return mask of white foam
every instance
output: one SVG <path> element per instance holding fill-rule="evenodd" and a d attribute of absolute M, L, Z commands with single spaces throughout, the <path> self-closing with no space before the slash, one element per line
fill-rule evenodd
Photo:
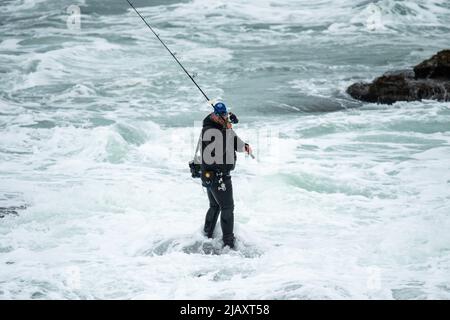
<path fill-rule="evenodd" d="M 332 100 L 357 76 L 367 80 L 386 67 L 384 61 L 354 60 L 334 45 L 342 40 L 342 47 L 369 54 L 365 41 L 384 47 L 412 28 L 425 38 L 432 27 L 438 36 L 449 16 L 443 1 L 432 0 L 418 7 L 419 1 L 377 1 L 382 16 L 370 16 L 370 4 L 357 5 L 354 1 L 194 1 L 143 8 L 142 13 L 158 26 L 172 24 L 158 30 L 190 70 L 199 70 L 202 88 L 231 101 L 242 122 L 235 126 L 236 132 L 254 147 L 256 161 L 239 153 L 237 167 L 233 174 L 237 251 L 222 250 L 220 224 L 213 241 L 200 235 L 209 201 L 198 180 L 191 180 L 188 167 L 200 129 L 191 127 L 191 122 L 210 110 L 167 53 L 132 12 L 121 15 L 91 17 L 78 34 L 56 29 L 48 47 L 9 39 L 0 43 L 3 49 L 17 51 L 20 55 L 1 54 L 8 63 L 1 85 L 0 114 L 1 191 L 9 205 L 27 203 L 28 209 L 0 220 L 0 298 L 95 299 L 231 299 L 338 299 L 449 298 L 449 209 L 450 197 L 449 104 L 429 101 L 382 106 L 369 104 L 361 108 L 328 113 L 300 113 L 304 105 L 296 99 L 320 97 Z M 12 2 L 9 11 L 22 18 L 33 10 L 33 2 Z M 413 53 L 395 62 L 395 66 L 422 59 L 427 54 L 416 46 Z M 370 30 L 365 26 L 369 17 L 381 19 L 384 27 Z M 34 35 L 46 43 L 49 28 L 36 28 Z M 12 6 L 22 3 L 31 9 L 14 12 Z M 266 98 L 286 113 L 270 110 Z M 399 9 L 411 9 L 411 16 L 400 14 Z M 441 45 L 435 37 L 428 48 Z M 265 136 L 263 131 L 270 127 L 274 135 Z M 1 26 L 14 33 L 13 26 Z M 329 49 L 338 50 L 336 58 Z"/>
<path fill-rule="evenodd" d="M 21 41 L 18 39 L 7 39 L 0 42 L 0 50 L 16 50 L 18 47 L 18 43 Z"/>

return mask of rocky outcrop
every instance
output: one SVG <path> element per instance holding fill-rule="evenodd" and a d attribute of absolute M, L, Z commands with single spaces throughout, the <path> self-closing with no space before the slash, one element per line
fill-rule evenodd
<path fill-rule="evenodd" d="M 0 218 L 3 218 L 8 215 L 18 215 L 18 212 L 21 210 L 27 209 L 25 205 L 21 205 L 19 206 L 14 206 L 4 207 L 0 207 Z"/>
<path fill-rule="evenodd" d="M 347 93 L 354 98 L 363 101 L 367 102 L 391 104 L 397 101 L 413 101 L 425 99 L 432 99 L 440 101 L 450 101 L 450 50 L 445 50 L 438 53 L 431 58 L 422 62 L 410 70 L 404 70 L 387 72 L 382 76 L 377 78 L 371 83 L 356 83 L 352 85 L 347 89 Z"/>
<path fill-rule="evenodd" d="M 431 59 L 426 60 L 414 67 L 414 71 L 416 79 L 435 79 L 450 80 L 450 50 L 444 50 L 435 55 Z"/>

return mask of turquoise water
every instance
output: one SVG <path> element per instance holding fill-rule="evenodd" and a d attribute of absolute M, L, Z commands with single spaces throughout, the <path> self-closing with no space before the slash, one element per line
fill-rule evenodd
<path fill-rule="evenodd" d="M 240 155 L 234 177 L 237 252 L 221 252 L 219 240 L 207 241 L 199 234 L 208 202 L 199 182 L 191 179 L 187 168 L 199 130 L 198 125 L 211 108 L 125 1 L 88 1 L 14 0 L 1 2 L 0 10 L 0 207 L 27 205 L 27 209 L 0 219 L 0 299 L 188 298 L 353 299 L 450 299 L 450 104 L 430 101 L 384 105 L 364 104 L 350 99 L 344 92 L 352 82 L 370 80 L 388 70 L 410 67 L 449 46 L 450 3 L 444 0 L 415 1 L 353 1 L 251 0 L 135 1 L 139 9 L 211 97 L 222 97 L 242 121 L 235 127 L 238 134 L 255 148 L 256 161 Z M 81 11 L 80 29 L 67 27 L 69 5 L 78 5 Z"/>

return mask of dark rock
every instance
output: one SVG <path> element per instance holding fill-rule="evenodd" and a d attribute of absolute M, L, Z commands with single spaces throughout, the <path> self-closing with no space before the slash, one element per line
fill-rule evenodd
<path fill-rule="evenodd" d="M 426 60 L 414 67 L 415 75 L 417 79 L 422 79 L 426 78 L 450 80 L 450 50 L 443 50 L 438 53 L 431 58 Z"/>
<path fill-rule="evenodd" d="M 390 104 L 399 101 L 413 101 L 425 99 L 432 99 L 440 101 L 450 101 L 450 50 L 445 50 L 438 53 L 438 54 L 416 66 L 413 70 L 407 70 L 389 71 L 382 76 L 377 78 L 371 83 L 356 83 L 352 85 L 347 89 L 347 93 L 354 98 L 365 102 L 382 103 Z"/>
<path fill-rule="evenodd" d="M 0 218 L 4 218 L 7 215 L 18 215 L 18 211 L 27 209 L 25 205 L 21 205 L 19 206 L 1 207 L 0 208 Z"/>

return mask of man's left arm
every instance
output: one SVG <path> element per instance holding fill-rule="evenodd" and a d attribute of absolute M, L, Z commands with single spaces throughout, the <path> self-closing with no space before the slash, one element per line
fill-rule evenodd
<path fill-rule="evenodd" d="M 235 130 L 232 130 L 234 137 L 234 147 L 235 151 L 240 152 L 246 152 L 247 154 L 251 154 L 252 152 L 252 150 L 249 144 L 244 142 L 234 131 Z"/>

